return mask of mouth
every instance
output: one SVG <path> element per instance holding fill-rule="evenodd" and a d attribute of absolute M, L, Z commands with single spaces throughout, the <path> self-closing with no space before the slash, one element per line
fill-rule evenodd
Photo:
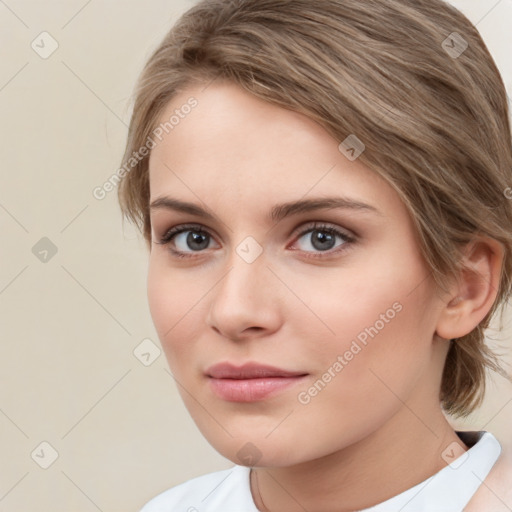
<path fill-rule="evenodd" d="M 252 362 L 239 366 L 229 363 L 220 363 L 209 368 L 205 373 L 213 392 L 223 400 L 234 402 L 252 402 L 259 401 L 269 398 L 302 381 L 309 374 L 299 371 L 292 371 L 257 363 Z"/>

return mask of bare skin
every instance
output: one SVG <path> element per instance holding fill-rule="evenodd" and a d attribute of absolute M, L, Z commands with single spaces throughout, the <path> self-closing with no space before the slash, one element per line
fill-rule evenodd
<path fill-rule="evenodd" d="M 160 119 L 164 122 L 193 96 L 199 104 L 153 148 L 150 160 L 151 203 L 166 196 L 196 204 L 216 216 L 211 219 L 162 207 L 151 210 L 153 242 L 149 261 L 148 296 L 151 314 L 170 367 L 187 408 L 204 436 L 218 452 L 239 465 L 244 463 L 240 456 L 251 442 L 253 474 L 250 485 L 256 506 L 262 511 L 343 512 L 366 508 L 400 493 L 447 466 L 443 453 L 453 441 L 466 450 L 440 409 L 439 394 L 442 370 L 450 340 L 470 332 L 485 316 L 494 301 L 502 258 L 501 246 L 492 240 L 482 239 L 467 249 L 467 263 L 474 271 L 466 273 L 443 294 L 434 283 L 419 248 L 418 238 L 408 212 L 393 187 L 358 160 L 351 161 L 338 150 L 339 142 L 306 116 L 263 102 L 232 84 L 215 82 L 207 87 L 191 86 L 173 99 Z M 304 375 L 265 399 L 239 401 L 222 398 L 212 388 L 208 369 L 219 362 L 267 364 Z M 275 222 L 267 217 L 273 206 L 285 202 L 342 195 L 352 206 L 298 213 Z M 312 237 L 321 234 L 325 249 L 326 231 L 315 222 L 342 232 L 331 236 L 332 245 L 325 251 Z M 166 244 L 159 243 L 172 226 L 196 224 Z M 251 263 L 239 255 L 259 249 L 263 250 Z M 170 249 L 186 255 L 180 259 Z"/>

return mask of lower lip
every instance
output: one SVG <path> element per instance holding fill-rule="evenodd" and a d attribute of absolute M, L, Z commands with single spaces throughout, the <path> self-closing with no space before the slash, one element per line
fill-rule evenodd
<path fill-rule="evenodd" d="M 297 376 L 295 377 L 271 377 L 248 379 L 224 379 L 210 378 L 210 385 L 213 391 L 221 398 L 227 401 L 238 402 L 250 402 L 259 401 L 270 397 L 303 380 L 306 376 Z"/>

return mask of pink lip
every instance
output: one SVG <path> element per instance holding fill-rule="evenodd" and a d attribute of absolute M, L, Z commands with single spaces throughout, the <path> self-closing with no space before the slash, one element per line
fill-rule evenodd
<path fill-rule="evenodd" d="M 221 363 L 208 368 L 205 373 L 209 380 L 212 390 L 222 399 L 235 402 L 250 402 L 262 400 L 269 397 L 302 380 L 307 374 L 303 372 L 290 371 L 266 365 L 251 362 L 240 366 L 236 366 L 230 363 Z"/>

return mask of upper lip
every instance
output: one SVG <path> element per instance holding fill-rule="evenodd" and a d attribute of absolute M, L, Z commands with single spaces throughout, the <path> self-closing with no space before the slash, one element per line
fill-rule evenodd
<path fill-rule="evenodd" d="M 233 364 L 228 362 L 223 362 L 209 367 L 205 372 L 207 376 L 219 379 L 250 379 L 270 377 L 293 377 L 306 375 L 306 372 L 295 371 L 291 371 L 275 367 L 254 362 L 249 362 L 239 366 Z"/>

